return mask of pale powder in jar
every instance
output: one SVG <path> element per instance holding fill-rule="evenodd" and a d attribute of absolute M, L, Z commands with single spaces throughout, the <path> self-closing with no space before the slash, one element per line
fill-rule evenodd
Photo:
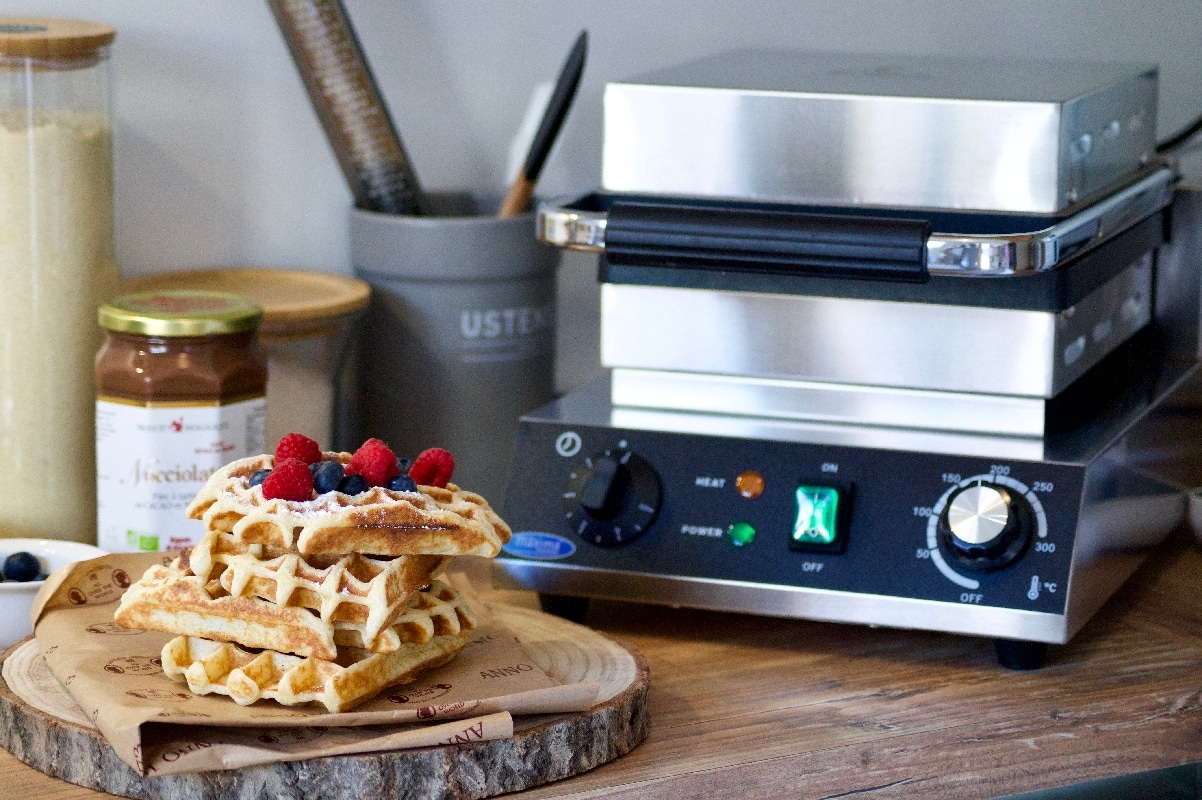
<path fill-rule="evenodd" d="M 69 112 L 0 113 L 0 481 L 7 489 L 0 510 L 0 535 L 95 541 L 94 358 L 101 340 L 96 307 L 116 291 L 118 274 L 113 245 L 112 166 L 112 129 L 104 115 Z"/>
<path fill-rule="evenodd" d="M 273 446 L 290 431 L 302 433 L 317 441 L 323 449 L 333 449 L 333 421 L 336 413 L 334 381 L 338 379 L 336 366 L 342 363 L 339 357 L 342 341 L 346 337 L 330 335 L 272 341 L 264 337 L 263 346 L 268 358 L 267 407 L 266 441 Z"/>

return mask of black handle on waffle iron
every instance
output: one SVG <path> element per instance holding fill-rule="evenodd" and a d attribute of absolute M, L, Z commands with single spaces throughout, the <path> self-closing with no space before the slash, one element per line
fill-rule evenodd
<path fill-rule="evenodd" d="M 914 282 L 927 281 L 926 244 L 931 229 L 928 221 L 860 216 L 847 216 L 764 209 L 616 201 L 607 213 L 604 257 L 614 265 L 703 269 Z"/>

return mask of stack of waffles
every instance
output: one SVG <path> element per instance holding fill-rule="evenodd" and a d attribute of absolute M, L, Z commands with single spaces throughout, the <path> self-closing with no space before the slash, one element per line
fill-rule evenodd
<path fill-rule="evenodd" d="M 511 535 L 507 526 L 480 496 L 448 482 L 445 486 L 419 485 L 410 491 L 374 486 L 354 495 L 332 490 L 301 501 L 268 497 L 254 476 L 272 468 L 276 456 L 264 455 L 234 461 L 214 474 L 189 507 L 187 515 L 204 521 L 206 532 L 197 545 L 167 565 L 152 566 L 124 595 L 114 618 L 122 626 L 176 634 L 162 651 L 163 670 L 198 694 L 223 693 L 244 706 L 265 697 L 286 705 L 317 703 L 334 713 L 357 705 L 388 686 L 403 683 L 452 659 L 464 646 L 475 624 L 473 612 L 451 586 L 439 579 L 454 555 L 495 556 Z M 347 466 L 351 454 L 326 452 L 320 458 Z"/>

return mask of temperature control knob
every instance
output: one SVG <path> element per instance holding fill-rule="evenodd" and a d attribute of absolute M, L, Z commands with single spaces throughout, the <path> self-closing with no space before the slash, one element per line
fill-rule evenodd
<path fill-rule="evenodd" d="M 1029 544 L 1035 525 L 1033 510 L 1024 497 L 1004 486 L 980 482 L 958 488 L 948 499 L 939 520 L 939 542 L 943 550 L 960 564 L 974 570 L 986 572 L 1003 568 L 1022 556 Z"/>
<path fill-rule="evenodd" d="M 662 489 L 658 474 L 647 460 L 628 450 L 607 450 L 589 458 L 572 472 L 564 491 L 564 506 L 567 523 L 584 540 L 600 546 L 616 546 L 632 542 L 644 533 L 653 522 L 660 508 Z"/>

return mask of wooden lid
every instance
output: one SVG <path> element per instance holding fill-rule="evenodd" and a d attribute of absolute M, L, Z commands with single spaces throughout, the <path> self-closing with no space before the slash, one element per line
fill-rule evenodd
<path fill-rule="evenodd" d="M 128 292 L 159 290 L 198 290 L 228 292 L 245 296 L 262 307 L 264 316 L 260 334 L 264 338 L 319 335 L 345 317 L 365 308 L 370 298 L 370 288 L 367 283 L 352 277 L 320 272 L 286 269 L 246 267 L 201 269 L 164 273 L 133 278 L 123 283 L 122 290 Z"/>
<path fill-rule="evenodd" d="M 116 28 L 106 24 L 81 20 L 34 17 L 14 17 L 0 16 L 0 57 L 29 57 L 48 60 L 65 59 L 87 59 L 95 57 L 99 49 L 112 43 L 116 35 Z"/>

